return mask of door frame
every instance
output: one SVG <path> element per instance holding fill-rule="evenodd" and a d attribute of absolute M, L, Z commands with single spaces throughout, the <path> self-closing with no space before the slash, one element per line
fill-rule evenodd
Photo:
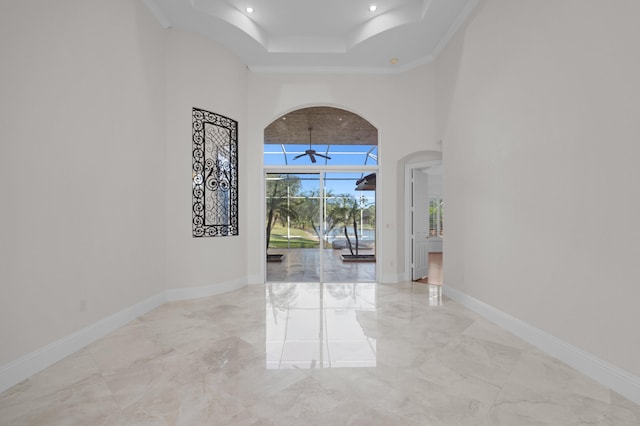
<path fill-rule="evenodd" d="M 412 281 L 412 237 L 413 239 L 412 230 L 412 174 L 413 170 L 420 170 L 435 166 L 442 165 L 442 158 L 416 162 L 409 162 L 405 163 L 405 186 L 404 209 L 404 221 L 405 225 L 404 234 L 405 235 L 404 242 L 405 263 L 404 268 L 403 281 Z"/>

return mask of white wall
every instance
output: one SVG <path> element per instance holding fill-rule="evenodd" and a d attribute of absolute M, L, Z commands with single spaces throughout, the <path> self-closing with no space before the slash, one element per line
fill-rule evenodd
<path fill-rule="evenodd" d="M 640 377 L 640 341 L 638 335 L 640 288 L 640 263 L 636 257 L 640 251 L 640 168 L 636 165 L 640 154 L 640 58 L 638 53 L 640 2 L 629 0 L 574 0 L 554 1 L 488 0 L 480 4 L 476 17 L 443 58 L 459 68 L 438 67 L 438 79 L 456 75 L 456 81 L 447 83 L 451 91 L 451 109 L 440 115 L 444 126 L 445 198 L 447 205 L 444 275 L 447 284 L 633 374 Z"/>
<path fill-rule="evenodd" d="M 165 170 L 166 200 L 166 267 L 167 285 L 169 289 L 196 287 L 209 287 L 215 293 L 215 286 L 222 286 L 226 289 L 247 284 L 247 242 L 250 237 L 247 222 L 247 211 L 251 209 L 248 187 L 259 182 L 249 182 L 247 162 L 248 151 L 247 142 L 248 127 L 247 122 L 247 69 L 237 58 L 221 47 L 199 36 L 172 29 L 168 31 L 166 73 L 166 104 L 167 166 Z M 192 238 L 192 140 L 192 107 L 202 108 L 238 121 L 239 153 L 239 209 L 240 213 L 239 236 Z M 157 183 L 162 184 L 162 176 Z"/>
<path fill-rule="evenodd" d="M 31 0 L 3 0 L 0 17 L 0 366 L 96 321 L 158 293 L 164 286 L 164 187 L 153 183 L 161 179 L 165 167 L 164 138 L 164 36 L 161 29 L 140 2 L 125 0 L 102 1 L 62 0 L 54 2 Z"/>
<path fill-rule="evenodd" d="M 271 122 L 283 114 L 302 107 L 324 105 L 340 107 L 357 113 L 377 127 L 379 132 L 379 150 L 382 179 L 378 179 L 378 224 L 380 235 L 380 243 L 377 247 L 381 272 L 380 281 L 396 281 L 404 271 L 404 222 L 402 201 L 404 192 L 403 164 L 399 161 L 410 153 L 427 149 L 439 149 L 435 140 L 433 67 L 424 66 L 410 72 L 399 75 L 335 75 L 249 74 L 249 120 L 250 124 L 248 144 L 251 148 L 247 165 L 248 174 L 246 178 L 252 182 L 249 192 L 250 199 L 262 203 L 261 181 L 263 130 Z M 250 209 L 247 224 L 253 242 L 249 246 L 249 276 L 251 281 L 258 282 L 262 280 L 264 220 L 261 216 L 263 210 L 257 205 Z"/>

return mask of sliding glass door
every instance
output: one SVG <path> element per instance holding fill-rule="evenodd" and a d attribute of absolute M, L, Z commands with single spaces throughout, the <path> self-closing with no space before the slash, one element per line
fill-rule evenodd
<path fill-rule="evenodd" d="M 321 217 L 320 174 L 316 173 L 266 173 L 265 187 L 267 264 L 267 281 L 276 282 L 320 282 L 320 266 L 318 253 L 322 242 Z"/>
<path fill-rule="evenodd" d="M 272 282 L 375 282 L 375 246 L 376 240 L 375 173 L 351 172 L 335 172 L 301 173 L 283 173 L 271 172 L 265 174 L 265 196 L 266 262 L 266 281 Z"/>

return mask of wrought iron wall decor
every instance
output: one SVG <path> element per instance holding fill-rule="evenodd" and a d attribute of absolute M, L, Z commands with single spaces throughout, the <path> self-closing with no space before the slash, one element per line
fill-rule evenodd
<path fill-rule="evenodd" d="M 193 237 L 226 236 L 238 235 L 238 151 L 237 121 L 202 109 L 193 108 L 192 115 L 193 148 L 192 155 L 192 176 L 193 182 L 192 202 L 193 221 L 192 219 Z"/>

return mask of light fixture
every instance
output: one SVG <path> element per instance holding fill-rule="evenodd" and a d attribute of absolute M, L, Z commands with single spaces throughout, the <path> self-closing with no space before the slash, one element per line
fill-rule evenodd
<path fill-rule="evenodd" d="M 369 11 L 372 12 L 376 11 L 377 10 L 377 6 L 375 5 L 370 5 L 369 7 Z"/>
<path fill-rule="evenodd" d="M 315 150 L 312 147 L 311 137 L 311 133 L 313 129 L 312 127 L 308 127 L 309 135 L 309 149 L 308 149 L 303 153 L 293 157 L 294 160 L 298 159 L 306 155 L 308 155 L 312 163 L 316 163 L 316 156 L 324 158 L 328 160 L 332 160 L 330 159 L 332 158 L 324 154 L 319 153 Z"/>
<path fill-rule="evenodd" d="M 248 13 L 253 13 L 254 11 L 255 10 L 251 7 L 246 7 L 245 11 Z"/>
<path fill-rule="evenodd" d="M 390 62 L 392 65 L 396 65 L 399 61 L 398 58 L 392 58 L 391 57 Z"/>

